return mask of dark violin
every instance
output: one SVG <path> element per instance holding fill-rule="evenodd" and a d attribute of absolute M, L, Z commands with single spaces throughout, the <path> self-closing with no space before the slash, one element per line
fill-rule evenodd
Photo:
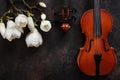
<path fill-rule="evenodd" d="M 63 8 L 62 11 L 62 23 L 61 28 L 64 29 L 62 30 L 66 32 L 67 31 L 70 29 L 69 19 L 70 15 L 70 11 L 69 8 Z"/>
<path fill-rule="evenodd" d="M 57 22 L 61 24 L 61 26 L 60 26 L 64 32 L 70 31 L 69 30 L 71 27 L 70 23 L 75 22 L 76 19 L 75 16 L 72 16 L 71 13 L 74 14 L 78 11 L 74 8 L 71 9 L 70 6 L 70 2 L 71 4 L 70 0 L 64 0 L 64 5 L 61 11 L 62 12 L 54 13 L 56 17 L 57 15 L 57 19 L 59 17 L 61 18 L 58 20 L 54 20 Z"/>
<path fill-rule="evenodd" d="M 114 68 L 117 62 L 116 56 L 114 52 L 114 49 L 110 46 L 108 42 L 108 37 L 107 39 L 109 32 L 113 31 L 112 30 L 113 20 L 111 14 L 107 11 L 103 9 L 100 9 L 100 0 L 94 0 L 94 9 L 89 10 L 85 12 L 82 16 L 81 21 L 80 21 L 82 29 L 82 33 L 85 33 L 86 37 L 86 41 L 84 47 L 80 49 L 80 51 L 77 58 L 77 62 L 78 66 L 82 72 L 86 74 L 86 75 L 93 76 L 101 76 L 109 74 Z"/>
<path fill-rule="evenodd" d="M 70 11 L 69 7 L 70 3 L 70 0 L 64 0 L 64 7 L 62 9 L 62 16 L 61 14 L 62 18 L 62 22 L 61 27 L 65 33 L 66 32 L 70 29 L 69 19 L 70 21 Z"/>

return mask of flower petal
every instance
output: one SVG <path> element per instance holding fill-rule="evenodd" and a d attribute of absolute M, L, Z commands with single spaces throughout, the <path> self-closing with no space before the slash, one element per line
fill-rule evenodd
<path fill-rule="evenodd" d="M 5 25 L 4 23 L 0 23 L 0 32 L 3 38 L 5 39 L 5 34 L 6 30 Z"/>
<path fill-rule="evenodd" d="M 29 28 L 32 33 L 35 28 L 34 21 L 33 23 L 33 18 L 31 17 L 26 18 L 28 19 L 28 28 Z"/>
<path fill-rule="evenodd" d="M 18 40 L 21 36 L 21 32 L 16 28 L 16 24 L 11 20 L 10 19 L 7 23 L 7 26 L 5 36 L 7 40 L 12 41 L 14 39 L 18 38 Z"/>
<path fill-rule="evenodd" d="M 43 41 L 41 34 L 36 30 L 38 29 L 34 29 L 34 32 L 30 32 L 27 36 L 25 40 L 27 45 L 27 47 L 40 47 L 38 46 L 42 45 Z"/>

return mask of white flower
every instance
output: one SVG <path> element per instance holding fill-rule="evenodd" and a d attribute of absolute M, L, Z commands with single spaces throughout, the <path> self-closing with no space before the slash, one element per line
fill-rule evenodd
<path fill-rule="evenodd" d="M 42 7 L 47 7 L 45 3 L 43 2 L 39 2 L 39 5 Z"/>
<path fill-rule="evenodd" d="M 41 14 L 41 18 L 42 20 L 40 25 L 40 29 L 45 32 L 46 32 L 50 31 L 51 27 L 51 25 L 50 21 L 46 20 L 44 19 L 46 19 L 46 15 L 45 14 Z"/>
<path fill-rule="evenodd" d="M 21 36 L 21 32 L 16 28 L 16 24 L 11 20 L 10 19 L 7 23 L 6 33 L 5 34 L 5 38 L 9 40 L 9 41 L 13 41 L 12 40 L 17 38 L 19 39 Z"/>
<path fill-rule="evenodd" d="M 42 20 L 44 21 L 41 21 L 40 29 L 45 32 L 46 32 L 50 31 L 51 27 L 51 25 L 50 21 L 46 20 Z"/>
<path fill-rule="evenodd" d="M 27 23 L 27 18 L 24 14 L 20 14 L 15 18 L 15 22 L 18 27 L 22 28 L 26 27 Z"/>
<path fill-rule="evenodd" d="M 0 24 L 0 32 L 3 38 L 5 39 L 5 34 L 6 30 L 5 25 L 2 21 Z"/>
<path fill-rule="evenodd" d="M 31 32 L 33 32 L 35 28 L 34 25 L 33 18 L 31 17 L 26 18 L 28 19 L 28 28 L 29 28 Z"/>
<path fill-rule="evenodd" d="M 27 47 L 39 47 L 41 44 L 42 46 L 43 40 L 41 35 L 35 27 L 33 20 L 33 18 L 31 17 L 26 18 L 28 19 L 28 27 L 30 30 L 30 32 L 27 36 L 25 40 L 27 45 Z"/>
<path fill-rule="evenodd" d="M 43 41 L 41 34 L 36 30 L 38 29 L 34 29 L 34 31 L 29 33 L 26 38 L 25 40 L 27 45 L 27 47 L 40 47 L 38 46 L 42 45 Z"/>

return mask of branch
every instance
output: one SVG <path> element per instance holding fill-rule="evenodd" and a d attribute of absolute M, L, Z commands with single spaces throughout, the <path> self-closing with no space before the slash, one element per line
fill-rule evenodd
<path fill-rule="evenodd" d="M 17 8 L 14 4 L 14 1 L 13 0 L 9 0 L 9 2 L 13 10 L 17 11 L 19 13 L 23 13 L 18 9 Z"/>

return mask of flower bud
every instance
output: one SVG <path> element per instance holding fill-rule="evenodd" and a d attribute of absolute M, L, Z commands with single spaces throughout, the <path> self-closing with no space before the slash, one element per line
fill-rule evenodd
<path fill-rule="evenodd" d="M 42 7 L 47 7 L 45 3 L 43 2 L 39 2 L 39 5 Z"/>
<path fill-rule="evenodd" d="M 41 15 L 41 19 L 44 20 L 46 19 L 46 14 L 42 13 Z"/>
<path fill-rule="evenodd" d="M 32 33 L 34 31 L 35 27 L 33 20 L 33 18 L 31 17 L 26 18 L 28 19 L 28 27 Z"/>

